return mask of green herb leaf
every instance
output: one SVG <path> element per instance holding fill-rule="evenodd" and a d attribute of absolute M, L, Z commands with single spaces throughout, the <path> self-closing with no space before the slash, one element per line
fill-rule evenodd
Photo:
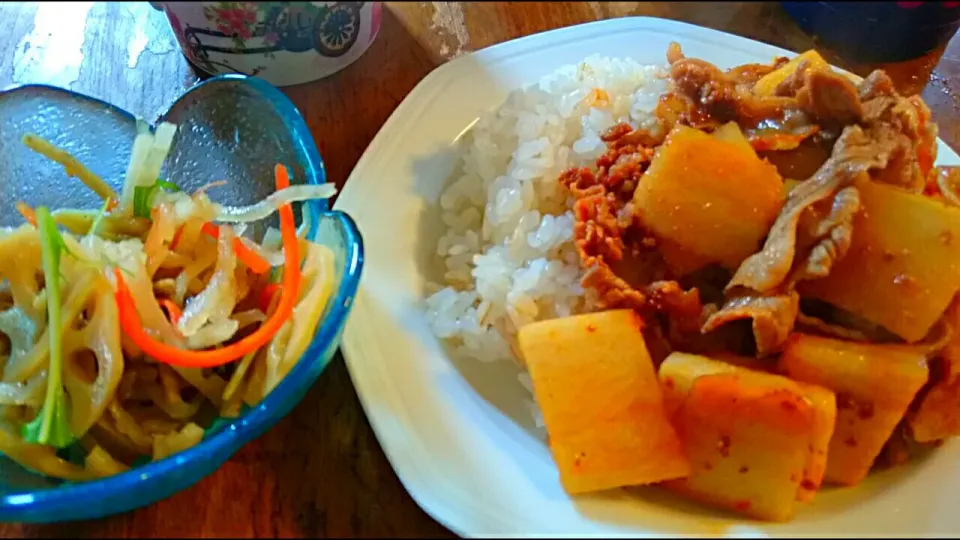
<path fill-rule="evenodd" d="M 138 186 L 134 188 L 134 216 L 149 219 L 153 199 L 157 190 L 161 188 L 169 192 L 178 192 L 182 190 L 174 183 L 160 179 L 157 179 L 154 184 L 147 186 Z"/>
<path fill-rule="evenodd" d="M 158 178 L 156 184 L 160 187 L 169 192 L 179 192 L 182 190 L 175 183 L 159 179 Z"/>
<path fill-rule="evenodd" d="M 150 219 L 151 201 L 158 186 L 155 184 L 150 186 L 138 186 L 134 188 L 134 205 L 133 212 L 135 217 Z"/>
<path fill-rule="evenodd" d="M 112 200 L 111 198 L 107 198 L 104 202 L 99 211 L 97 215 L 92 223 L 90 228 L 87 234 L 90 236 L 96 236 L 97 231 L 106 214 L 107 214 L 107 210 Z"/>
<path fill-rule="evenodd" d="M 87 454 L 88 453 L 78 440 L 74 440 L 74 442 L 65 448 L 62 449 L 56 454 L 60 457 L 73 464 L 81 467 L 85 466 Z"/>
<path fill-rule="evenodd" d="M 271 269 L 269 274 L 268 283 L 274 284 L 278 284 L 282 281 L 283 271 L 283 266 L 276 266 Z"/>
<path fill-rule="evenodd" d="M 35 209 L 40 237 L 42 263 L 46 287 L 47 311 L 48 315 L 49 357 L 46 394 L 43 406 L 36 418 L 24 427 L 23 436 L 27 442 L 49 445 L 59 448 L 69 445 L 74 439 L 69 426 L 68 404 L 62 383 L 62 364 L 63 360 L 61 336 L 60 265 L 61 252 L 65 249 L 65 244 L 57 229 L 50 211 L 45 207 Z"/>
<path fill-rule="evenodd" d="M 35 419 L 23 427 L 23 437 L 28 442 L 49 445 L 58 448 L 65 448 L 76 440 L 69 426 L 68 402 L 62 390 L 54 393 L 55 401 L 53 407 L 48 407 L 46 401 L 44 407 Z M 48 414 L 47 410 L 53 410 L 52 416 Z M 53 417 L 48 419 L 48 415 Z"/>

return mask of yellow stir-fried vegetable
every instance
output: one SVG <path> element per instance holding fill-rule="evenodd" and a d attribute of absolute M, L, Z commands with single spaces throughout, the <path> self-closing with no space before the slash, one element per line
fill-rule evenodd
<path fill-rule="evenodd" d="M 63 165 L 68 175 L 79 178 L 105 201 L 99 210 L 31 208 L 26 200 L 17 205 L 27 223 L 0 232 L 0 337 L 0 451 L 29 469 L 57 478 L 80 480 L 117 474 L 146 459 L 160 459 L 197 444 L 217 417 L 236 417 L 245 405 L 256 405 L 284 379 L 306 348 L 332 295 L 334 279 L 333 254 L 327 247 L 300 238 L 294 223 L 290 203 L 333 195 L 332 185 L 290 187 L 286 167 L 277 165 L 277 193 L 250 207 L 226 207 L 213 202 L 203 189 L 191 195 L 181 191 L 173 179 L 157 179 L 177 128 L 165 123 L 155 130 L 140 128 L 121 194 L 65 151 L 31 133 L 23 137 L 25 145 Z M 280 241 L 259 242 L 243 236 L 244 228 L 231 225 L 266 218 L 280 211 Z"/>

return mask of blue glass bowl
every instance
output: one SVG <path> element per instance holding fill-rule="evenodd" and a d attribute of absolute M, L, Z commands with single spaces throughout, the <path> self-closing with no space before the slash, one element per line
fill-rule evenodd
<path fill-rule="evenodd" d="M 84 483 L 66 483 L 36 474 L 0 455 L 0 521 L 49 522 L 94 518 L 142 507 L 188 487 L 214 471 L 245 444 L 265 432 L 289 412 L 319 376 L 335 352 L 358 285 L 363 263 L 362 239 L 351 217 L 339 211 L 331 211 L 325 201 L 308 203 L 296 214 L 309 213 L 311 238 L 330 247 L 336 256 L 336 290 L 308 350 L 289 374 L 258 406 L 245 410 L 238 419 L 220 419 L 197 446 L 161 460 L 148 463 L 112 477 Z M 323 164 L 303 118 L 284 94 L 263 80 L 237 75 L 223 75 L 194 86 L 159 118 L 181 126 L 174 145 L 162 175 L 189 191 L 216 180 L 229 179 L 229 185 L 210 189 L 211 198 L 227 204 L 251 204 L 274 190 L 273 167 L 279 161 L 291 168 L 293 183 L 321 183 L 326 180 Z M 0 93 L 0 225 L 16 225 L 22 222 L 14 206 L 19 199 L 35 205 L 97 209 L 102 202 L 76 179 L 68 178 L 61 167 L 23 147 L 19 138 L 31 131 L 66 149 L 119 190 L 137 129 L 134 115 L 99 100 L 55 87 L 25 84 Z"/>

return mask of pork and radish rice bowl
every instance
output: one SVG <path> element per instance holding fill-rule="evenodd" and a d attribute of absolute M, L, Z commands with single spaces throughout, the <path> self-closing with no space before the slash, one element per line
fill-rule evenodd
<path fill-rule="evenodd" d="M 82 182 L 103 200 L 100 209 L 31 207 L 28 200 L 17 203 L 24 224 L 0 229 L 0 427 L 0 452 L 34 472 L 71 482 L 115 475 L 146 461 L 161 459 L 195 445 L 218 418 L 231 418 L 262 401 L 296 365 L 311 341 L 335 288 L 334 252 L 306 238 L 308 211 L 298 231 L 291 205 L 310 200 L 330 198 L 336 191 L 331 184 L 291 186 L 289 170 L 281 163 L 275 169 L 276 192 L 250 207 L 219 204 L 206 191 L 230 179 L 214 181 L 192 194 L 181 191 L 175 178 L 161 178 L 161 169 L 177 135 L 177 126 L 164 122 L 154 130 L 140 123 L 120 193 L 71 155 L 35 134 L 23 134 L 23 144 L 62 165 L 71 180 Z M 277 214 L 279 228 L 258 223 Z M 254 229 L 266 231 L 254 239 Z"/>
<path fill-rule="evenodd" d="M 459 360 L 516 363 L 524 370 L 520 381 L 531 390 L 531 409 L 544 429 L 561 485 L 570 495 L 648 484 L 706 504 L 760 520 L 789 521 L 826 486 L 856 487 L 873 471 L 905 463 L 960 433 L 960 243 L 960 169 L 936 165 L 937 127 L 921 97 L 901 95 L 888 75 L 880 70 L 857 82 L 833 69 L 815 52 L 723 69 L 687 55 L 673 43 L 663 65 L 641 65 L 629 59 L 592 56 L 511 93 L 500 107 L 482 116 L 466 135 L 457 171 L 438 201 L 444 229 L 435 250 L 443 279 L 432 285 L 423 305 L 431 330 Z"/>

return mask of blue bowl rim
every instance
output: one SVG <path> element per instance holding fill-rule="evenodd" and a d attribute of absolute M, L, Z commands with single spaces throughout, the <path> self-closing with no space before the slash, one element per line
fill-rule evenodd
<path fill-rule="evenodd" d="M 150 504 L 169 495 L 161 490 L 161 478 L 187 462 L 221 460 L 214 469 L 175 488 L 174 493 L 189 487 L 214 471 L 242 447 L 274 425 L 280 418 L 271 421 L 271 411 L 282 405 L 285 397 L 296 392 L 300 387 L 313 385 L 314 380 L 308 377 L 313 362 L 304 360 L 309 358 L 319 361 L 320 357 L 338 336 L 350 311 L 362 271 L 364 256 L 362 237 L 353 219 L 347 214 L 337 210 L 329 210 L 327 200 L 307 202 L 311 219 L 308 237 L 315 238 L 321 216 L 326 216 L 339 222 L 344 232 L 343 240 L 347 249 L 347 259 L 340 285 L 320 326 L 306 350 L 292 370 L 263 401 L 243 414 L 226 422 L 221 429 L 194 446 L 160 460 L 150 462 L 113 476 L 84 482 L 69 483 L 53 488 L 2 495 L 0 499 L 0 521 L 51 522 L 74 518 L 78 503 L 99 499 L 105 494 L 114 494 L 135 488 L 160 495 L 139 498 L 121 508 L 92 511 L 88 517 L 97 517 L 126 511 Z M 318 184 L 326 182 L 326 171 L 321 157 L 304 119 L 296 107 L 282 91 L 264 80 L 240 74 L 223 74 L 193 85 L 159 116 L 158 122 L 163 120 L 178 102 L 203 86 L 234 82 L 249 85 L 275 107 L 290 131 L 295 134 L 294 140 L 305 160 L 306 183 Z M 0 96 L 23 89 L 38 88 L 55 91 L 99 104 L 133 120 L 139 118 L 130 112 L 98 98 L 52 85 L 27 83 L 8 86 L 0 90 Z M 317 374 L 325 369 L 326 363 Z"/>

